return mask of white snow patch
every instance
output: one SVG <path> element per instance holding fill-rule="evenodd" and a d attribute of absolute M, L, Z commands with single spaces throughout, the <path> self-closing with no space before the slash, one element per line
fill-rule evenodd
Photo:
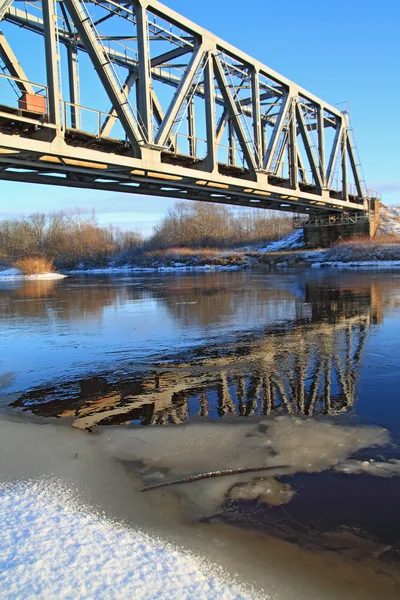
<path fill-rule="evenodd" d="M 67 276 L 62 274 L 53 272 L 47 273 L 28 275 L 24 275 L 19 269 L 15 268 L 12 268 L 0 271 L 0 280 L 38 280 L 61 279 Z"/>
<path fill-rule="evenodd" d="M 254 594 L 224 581 L 223 575 L 216 566 L 140 532 L 130 530 L 91 513 L 80 506 L 72 498 L 72 494 L 58 482 L 27 482 L 0 486 L 0 595 L 2 600 L 31 599 L 85 600 L 91 598 L 111 600 L 191 599 L 196 600 L 234 600 L 255 598 Z"/>
<path fill-rule="evenodd" d="M 293 232 L 280 240 L 271 243 L 264 247 L 259 250 L 265 252 L 272 252 L 288 250 L 292 250 L 299 249 L 304 247 L 304 237 L 303 230 L 300 229 Z"/>

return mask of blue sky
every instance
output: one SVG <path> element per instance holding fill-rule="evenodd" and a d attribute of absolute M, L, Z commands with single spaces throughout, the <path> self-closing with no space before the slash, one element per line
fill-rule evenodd
<path fill-rule="evenodd" d="M 400 121 L 397 114 L 400 95 L 400 2 L 396 0 L 337 0 L 331 3 L 312 0 L 303 5 L 296 0 L 282 0 L 276 3 L 265 0 L 252 0 L 246 3 L 238 0 L 202 0 L 198 2 L 183 0 L 166 0 L 169 6 L 233 44 L 332 104 L 349 101 L 357 144 L 368 187 L 382 192 L 383 201 L 388 204 L 400 204 Z M 95 208 L 101 223 L 111 222 L 124 228 L 134 228 L 148 234 L 173 201 L 132 195 L 4 182 L 0 182 L 0 218 L 24 213 L 80 207 Z M 7 23 L 2 28 L 6 34 Z"/>

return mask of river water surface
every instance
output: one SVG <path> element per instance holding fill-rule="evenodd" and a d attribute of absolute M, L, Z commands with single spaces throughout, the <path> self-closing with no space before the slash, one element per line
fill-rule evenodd
<path fill-rule="evenodd" d="M 130 525 L 143 527 L 205 555 L 251 584 L 266 598 L 399 598 L 400 522 L 398 515 L 400 492 L 400 274 L 319 271 L 309 270 L 282 273 L 224 272 L 71 277 L 53 281 L 0 282 L 0 385 L 2 480 L 10 481 L 18 477 L 57 476 L 69 481 L 93 506 Z M 263 467 L 266 471 L 243 473 L 141 492 L 141 488 L 206 472 Z"/>

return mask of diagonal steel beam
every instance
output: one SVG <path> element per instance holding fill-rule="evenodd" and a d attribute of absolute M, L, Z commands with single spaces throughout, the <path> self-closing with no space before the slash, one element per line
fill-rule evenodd
<path fill-rule="evenodd" d="M 359 197 L 363 199 L 364 195 L 362 188 L 361 179 L 359 171 L 354 152 L 354 149 L 351 143 L 349 132 L 347 132 L 347 150 L 350 161 L 350 163 L 352 170 L 355 183 Z"/>
<path fill-rule="evenodd" d="M 315 157 L 311 145 L 311 141 L 309 136 L 307 127 L 305 122 L 304 115 L 300 103 L 296 103 L 296 112 L 298 124 L 301 136 L 303 140 L 304 146 L 311 168 L 315 182 L 320 189 L 322 189 L 322 182 L 321 175 L 319 169 L 319 165 L 316 164 Z"/>
<path fill-rule="evenodd" d="M 163 109 L 161 104 L 155 92 L 154 88 L 152 88 L 151 93 L 151 100 L 153 113 L 159 127 L 161 125 L 165 117 Z M 176 136 L 171 135 L 167 142 L 169 147 L 173 153 L 176 151 Z"/>
<path fill-rule="evenodd" d="M 136 122 L 130 109 L 127 95 L 121 92 L 120 86 L 117 81 L 111 63 L 107 54 L 96 34 L 84 9 L 82 8 L 80 0 L 65 0 L 65 4 L 77 30 L 82 40 L 103 85 L 118 116 L 125 130 L 127 137 L 136 151 L 139 152 L 139 147 L 145 140 Z"/>
<path fill-rule="evenodd" d="M 108 137 L 111 132 L 113 126 L 118 117 L 116 110 L 115 111 L 114 107 L 104 120 L 100 130 L 101 136 Z M 138 76 L 137 73 L 132 73 L 131 71 L 128 75 L 121 90 L 122 93 L 128 95 L 136 81 Z"/>
<path fill-rule="evenodd" d="M 343 133 L 343 120 L 341 120 L 339 125 L 336 130 L 336 133 L 330 155 L 327 172 L 326 179 L 326 187 L 330 189 L 334 173 L 335 163 L 336 165 L 337 158 L 341 144 L 341 141 Z"/>
<path fill-rule="evenodd" d="M 14 0 L 0 0 L 0 21 L 1 21 L 7 12 L 11 5 L 13 1 Z"/>
<path fill-rule="evenodd" d="M 204 51 L 201 45 L 199 45 L 194 52 L 190 61 L 188 67 L 172 100 L 156 138 L 155 143 L 160 146 L 165 146 L 170 135 L 175 121 L 189 92 L 197 72 L 204 58 Z"/>
<path fill-rule="evenodd" d="M 221 141 L 224 131 L 229 119 L 229 115 L 227 110 L 225 107 L 221 116 L 219 119 L 217 126 L 216 141 L 217 145 L 219 145 Z"/>
<path fill-rule="evenodd" d="M 186 46 L 184 47 L 179 47 L 163 54 L 158 56 L 151 59 L 151 67 L 153 68 L 163 64 L 172 60 L 176 58 L 184 55 L 192 51 L 192 47 Z"/>
<path fill-rule="evenodd" d="M 266 154 L 264 158 L 264 162 L 263 166 L 265 171 L 269 172 L 271 170 L 272 162 L 276 149 L 278 143 L 284 128 L 287 112 L 291 104 L 293 104 L 290 98 L 288 93 L 283 97 L 279 112 L 269 143 Z"/>
<path fill-rule="evenodd" d="M 301 179 L 303 183 L 308 183 L 308 179 L 306 170 L 303 161 L 301 154 L 298 148 L 297 149 L 297 155 L 298 167 L 300 174 Z"/>
<path fill-rule="evenodd" d="M 221 62 L 218 56 L 214 56 L 214 65 L 215 75 L 229 115 L 232 120 L 235 131 L 249 169 L 255 174 L 257 170 L 257 165 L 253 153 L 249 147 L 242 124 L 239 117 L 237 105 L 233 97 L 227 82 Z"/>
<path fill-rule="evenodd" d="M 0 30 L 0 54 L 11 76 L 23 81 L 14 81 L 22 93 L 23 92 L 34 95 L 35 93 L 34 89 L 30 83 L 21 65 L 17 59 L 3 33 Z"/>

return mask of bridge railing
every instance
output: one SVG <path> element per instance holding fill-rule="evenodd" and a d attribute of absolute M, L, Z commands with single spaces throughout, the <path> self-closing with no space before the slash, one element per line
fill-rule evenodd
<path fill-rule="evenodd" d="M 62 104 L 62 122 L 65 129 L 80 131 L 92 135 L 97 138 L 106 137 L 111 137 L 122 141 L 126 141 L 126 134 L 117 116 L 113 112 L 109 113 L 90 108 L 79 104 L 63 101 Z M 104 128 L 110 118 L 112 121 L 112 130 L 105 134 Z"/>
<path fill-rule="evenodd" d="M 293 219 L 293 227 L 296 229 L 314 227 L 322 227 L 344 225 L 369 222 L 371 216 L 367 213 L 341 213 L 339 214 L 335 214 L 319 216 L 311 216 L 307 218 L 296 216 Z"/>

